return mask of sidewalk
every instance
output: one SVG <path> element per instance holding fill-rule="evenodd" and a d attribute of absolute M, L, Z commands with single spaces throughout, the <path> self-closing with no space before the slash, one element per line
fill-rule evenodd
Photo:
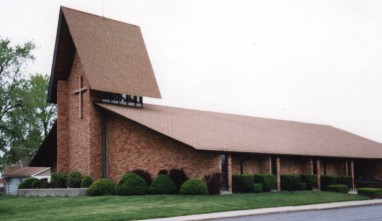
<path fill-rule="evenodd" d="M 302 211 L 325 210 L 332 209 L 350 207 L 364 206 L 382 204 L 382 199 L 374 199 L 372 200 L 352 201 L 344 202 L 328 203 L 308 205 L 298 206 L 290 206 L 282 207 L 268 208 L 248 210 L 244 210 L 224 212 L 212 213 L 206 214 L 192 215 L 176 217 L 165 218 L 153 219 L 145 220 L 147 221 L 151 220 L 152 221 L 179 221 L 202 220 L 209 220 L 226 218 L 255 215 L 259 215 L 276 213 L 280 213 Z"/>

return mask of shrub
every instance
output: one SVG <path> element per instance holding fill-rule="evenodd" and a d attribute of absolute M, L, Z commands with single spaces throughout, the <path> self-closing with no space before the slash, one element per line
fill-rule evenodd
<path fill-rule="evenodd" d="M 260 183 L 254 183 L 254 192 L 256 193 L 263 192 L 263 185 Z"/>
<path fill-rule="evenodd" d="M 163 169 L 159 171 L 157 175 L 168 175 L 168 170 L 164 169 Z"/>
<path fill-rule="evenodd" d="M 196 179 L 192 179 L 183 183 L 183 184 L 180 189 L 179 193 L 183 195 L 208 195 L 208 189 L 206 185 L 203 181 Z"/>
<path fill-rule="evenodd" d="M 112 195 L 114 192 L 115 187 L 115 183 L 110 180 L 106 179 L 101 179 L 92 183 L 89 188 L 88 193 L 91 196 L 110 195 Z"/>
<path fill-rule="evenodd" d="M 42 181 L 38 179 L 37 179 L 34 181 L 33 182 L 31 186 L 32 189 L 37 189 L 41 188 L 42 184 Z"/>
<path fill-rule="evenodd" d="M 382 196 L 382 188 L 360 188 L 356 191 L 358 191 L 358 194 L 363 195 L 374 197 L 377 196 Z"/>
<path fill-rule="evenodd" d="M 301 182 L 300 185 L 300 190 L 307 190 L 307 184 L 305 182 Z"/>
<path fill-rule="evenodd" d="M 176 189 L 175 184 L 168 175 L 158 175 L 156 179 L 154 180 L 149 188 L 149 192 L 152 194 L 172 194 L 176 192 Z"/>
<path fill-rule="evenodd" d="M 79 172 L 70 172 L 66 177 L 66 187 L 75 188 L 79 188 L 81 186 L 82 176 Z"/>
<path fill-rule="evenodd" d="M 276 176 L 272 174 L 258 174 L 254 175 L 254 182 L 257 183 L 261 183 L 263 186 L 263 191 L 267 191 L 266 192 L 276 188 L 276 182 L 277 184 Z"/>
<path fill-rule="evenodd" d="M 342 184 L 338 184 L 336 185 L 331 185 L 327 186 L 327 191 L 337 192 L 344 193 L 348 193 L 349 191 L 349 187 L 346 185 Z"/>
<path fill-rule="evenodd" d="M 283 190 L 292 191 L 296 190 L 300 190 L 301 186 L 300 187 L 301 180 L 300 175 L 294 174 L 283 174 L 280 176 L 281 188 Z"/>
<path fill-rule="evenodd" d="M 136 174 L 142 178 L 144 179 L 147 184 L 147 186 L 150 186 L 152 184 L 153 180 L 150 173 L 147 171 L 140 169 L 136 169 L 132 171 L 131 172 Z"/>
<path fill-rule="evenodd" d="M 233 175 L 232 178 L 232 184 L 233 192 L 238 193 L 244 193 L 253 192 L 254 190 L 254 175 L 249 174 L 245 174 L 243 175 Z"/>
<path fill-rule="evenodd" d="M 32 187 L 33 182 L 37 180 L 36 178 L 28 178 L 24 180 L 19 184 L 18 189 L 31 189 Z"/>
<path fill-rule="evenodd" d="M 52 173 L 51 176 L 51 187 L 54 188 L 65 188 L 66 182 L 66 178 L 64 174 L 60 173 Z"/>
<path fill-rule="evenodd" d="M 209 194 L 220 194 L 221 186 L 222 185 L 221 174 L 219 173 L 215 173 L 208 175 L 204 176 L 203 180 L 207 186 Z"/>
<path fill-rule="evenodd" d="M 129 172 L 129 173 L 124 174 L 120 179 L 119 183 L 117 185 L 115 190 L 117 195 L 142 195 L 146 194 L 148 190 L 147 185 L 147 184 L 143 178 L 134 173 Z"/>
<path fill-rule="evenodd" d="M 50 185 L 47 179 L 45 178 L 46 179 L 41 179 L 41 187 L 39 188 L 49 188 L 50 186 Z"/>
<path fill-rule="evenodd" d="M 307 174 L 303 174 L 299 177 L 301 177 L 301 182 L 307 183 L 306 184 L 306 189 L 312 190 L 313 188 L 317 186 L 317 175 Z"/>
<path fill-rule="evenodd" d="M 88 188 L 93 182 L 92 178 L 89 176 L 84 176 L 81 181 L 81 188 Z"/>
<path fill-rule="evenodd" d="M 352 180 L 351 176 L 339 176 L 338 180 L 338 184 L 341 184 L 346 185 L 350 188 L 352 185 Z"/>
<path fill-rule="evenodd" d="M 169 175 L 170 177 L 173 181 L 175 183 L 177 192 L 179 192 L 180 189 L 183 183 L 188 180 L 188 178 L 183 169 L 172 169 L 169 171 Z"/>

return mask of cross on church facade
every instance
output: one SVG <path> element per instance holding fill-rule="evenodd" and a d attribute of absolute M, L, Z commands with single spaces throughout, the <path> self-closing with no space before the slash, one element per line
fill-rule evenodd
<path fill-rule="evenodd" d="M 73 92 L 74 94 L 78 94 L 79 96 L 79 118 L 82 119 L 82 93 L 87 90 L 87 87 L 83 87 L 83 76 L 79 76 L 79 89 L 78 89 Z"/>

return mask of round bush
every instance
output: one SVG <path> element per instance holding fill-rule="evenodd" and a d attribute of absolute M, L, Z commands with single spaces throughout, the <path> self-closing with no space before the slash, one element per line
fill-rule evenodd
<path fill-rule="evenodd" d="M 60 173 L 52 173 L 51 176 L 51 187 L 54 188 L 65 188 L 66 186 L 66 178 L 64 174 Z"/>
<path fill-rule="evenodd" d="M 151 174 L 144 170 L 140 169 L 136 169 L 132 171 L 131 172 L 136 174 L 144 179 L 148 186 L 150 186 L 153 181 L 151 175 Z"/>
<path fill-rule="evenodd" d="M 349 187 L 346 185 L 340 184 L 336 184 L 338 185 L 331 185 L 327 186 L 327 191 L 337 192 L 342 193 L 348 193 L 349 191 Z"/>
<path fill-rule="evenodd" d="M 42 181 L 37 179 L 38 180 L 33 181 L 31 188 L 32 186 L 32 189 L 37 189 L 41 188 L 42 184 Z"/>
<path fill-rule="evenodd" d="M 88 188 L 93 182 L 92 178 L 89 176 L 84 176 L 82 179 L 81 184 L 81 188 Z"/>
<path fill-rule="evenodd" d="M 42 179 L 41 182 L 41 187 L 39 188 L 49 188 L 50 186 L 50 185 L 47 179 Z"/>
<path fill-rule="evenodd" d="M 158 175 L 156 179 L 154 181 L 149 188 L 149 192 L 152 194 L 172 194 L 176 192 L 176 188 L 175 184 L 168 175 Z"/>
<path fill-rule="evenodd" d="M 79 188 L 81 186 L 82 176 L 79 172 L 72 172 L 68 174 L 66 178 L 66 186 L 72 188 Z"/>
<path fill-rule="evenodd" d="M 147 194 L 148 190 L 147 185 L 144 179 L 136 174 L 134 173 L 130 173 L 130 172 L 125 174 L 121 177 L 119 182 L 115 189 L 117 195 L 142 195 Z"/>
<path fill-rule="evenodd" d="M 115 187 L 115 183 L 110 180 L 106 179 L 100 179 L 91 184 L 88 191 L 88 194 L 92 196 L 108 195 L 112 195 L 114 192 Z"/>
<path fill-rule="evenodd" d="M 179 193 L 183 195 L 208 195 L 208 190 L 206 184 L 200 180 L 196 179 L 192 179 L 187 181 L 181 186 L 180 191 Z"/>
<path fill-rule="evenodd" d="M 36 178 L 28 178 L 24 180 L 19 184 L 18 189 L 31 189 L 32 187 L 33 182 L 37 180 Z"/>

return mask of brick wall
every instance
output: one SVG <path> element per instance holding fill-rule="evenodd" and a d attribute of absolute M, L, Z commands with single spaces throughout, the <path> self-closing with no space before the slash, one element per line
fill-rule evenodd
<path fill-rule="evenodd" d="M 259 155 L 249 155 L 235 154 L 237 155 L 232 155 L 232 170 L 233 174 L 240 174 L 241 171 L 240 166 L 240 161 L 244 160 L 243 163 L 243 173 L 246 174 L 269 174 L 271 170 L 270 167 L 271 166 L 270 162 L 270 158 L 269 156 Z"/>
<path fill-rule="evenodd" d="M 219 153 L 215 152 L 198 151 L 189 146 L 167 137 L 159 133 L 130 120 L 113 114 L 109 114 L 107 119 L 108 147 L 108 173 L 110 179 L 117 181 L 123 173 L 139 168 L 147 170 L 155 177 L 160 169 L 164 169 L 179 168 L 183 168 L 188 176 L 192 178 L 203 178 L 203 176 L 215 172 L 220 172 Z"/>
<path fill-rule="evenodd" d="M 281 157 L 280 160 L 281 171 L 279 172 L 282 174 L 311 174 L 311 158 L 307 157 L 296 157 L 291 156 L 287 157 Z"/>

